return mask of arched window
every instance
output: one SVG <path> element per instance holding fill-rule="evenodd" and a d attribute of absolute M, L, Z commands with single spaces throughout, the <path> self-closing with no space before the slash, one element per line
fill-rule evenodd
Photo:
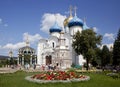
<path fill-rule="evenodd" d="M 28 51 L 28 55 L 29 54 L 32 52 Z"/>
<path fill-rule="evenodd" d="M 24 54 L 28 53 L 26 52 L 28 51 L 24 51 Z"/>
<path fill-rule="evenodd" d="M 53 41 L 52 43 L 53 49 L 55 46 L 54 42 Z"/>

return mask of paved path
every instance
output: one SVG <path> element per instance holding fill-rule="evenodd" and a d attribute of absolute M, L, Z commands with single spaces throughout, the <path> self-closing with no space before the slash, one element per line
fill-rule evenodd
<path fill-rule="evenodd" d="M 13 73 L 17 71 L 18 69 L 6 68 L 0 68 L 0 73 Z"/>

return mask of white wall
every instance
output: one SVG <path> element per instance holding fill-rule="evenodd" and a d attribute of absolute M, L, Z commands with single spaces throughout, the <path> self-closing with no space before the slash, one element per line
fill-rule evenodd
<path fill-rule="evenodd" d="M 79 55 L 77 56 L 76 57 L 76 61 L 77 59 L 76 64 L 79 65 L 83 66 L 86 61 L 83 56 L 84 55 Z"/>
<path fill-rule="evenodd" d="M 50 36 L 54 36 L 58 38 L 59 38 L 60 34 L 61 33 L 55 32 L 54 32 L 50 34 L 52 35 Z"/>
<path fill-rule="evenodd" d="M 82 31 L 82 27 L 78 26 L 72 26 L 74 27 L 70 27 L 70 35 L 74 35 L 77 31 L 81 31 L 80 32 Z"/>

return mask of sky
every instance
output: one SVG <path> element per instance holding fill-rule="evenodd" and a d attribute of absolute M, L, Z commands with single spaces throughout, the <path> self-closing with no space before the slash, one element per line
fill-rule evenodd
<path fill-rule="evenodd" d="M 113 44 L 114 40 L 116 37 L 118 30 L 120 27 L 120 0 L 0 0 L 0 55 L 8 55 L 9 51 L 12 50 L 14 54 L 14 56 L 17 56 L 19 48 L 25 46 L 25 42 L 26 38 L 28 38 L 30 42 L 30 46 L 34 48 L 35 49 L 37 49 L 37 45 L 39 41 L 39 39 L 44 38 L 48 38 L 49 36 L 49 31 L 50 27 L 54 24 L 55 20 L 56 20 L 61 27 L 63 27 L 63 22 L 65 18 L 69 16 L 69 7 L 71 4 L 74 8 L 76 5 L 77 9 L 76 12 L 78 17 L 83 20 L 85 17 L 87 26 L 92 27 L 94 27 L 94 29 L 97 34 L 101 34 L 103 37 L 102 44 L 105 44 L 109 46 Z M 73 12 L 73 17 L 74 15 L 74 10 Z"/>

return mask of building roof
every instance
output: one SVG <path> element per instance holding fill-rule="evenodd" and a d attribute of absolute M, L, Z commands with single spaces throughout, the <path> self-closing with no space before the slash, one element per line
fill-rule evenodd
<path fill-rule="evenodd" d="M 51 27 L 49 31 L 50 33 L 57 32 L 61 32 L 62 30 L 62 29 L 58 24 L 56 21 L 52 27 Z"/>
<path fill-rule="evenodd" d="M 68 27 L 77 26 L 83 26 L 83 21 L 80 19 L 75 15 L 72 20 L 68 23 Z"/>
<path fill-rule="evenodd" d="M 67 25 L 68 27 L 68 24 L 73 18 L 71 14 L 69 17 L 65 19 L 63 23 L 65 28 Z"/>
<path fill-rule="evenodd" d="M 23 47 L 19 49 L 19 53 L 24 53 L 22 54 L 26 53 L 30 53 L 31 54 L 35 53 L 35 49 L 28 46 L 24 46 L 26 47 Z"/>

